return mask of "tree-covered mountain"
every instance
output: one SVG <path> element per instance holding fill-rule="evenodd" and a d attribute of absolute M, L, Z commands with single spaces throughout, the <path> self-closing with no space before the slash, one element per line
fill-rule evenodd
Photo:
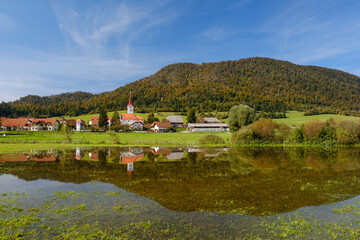
<path fill-rule="evenodd" d="M 13 113 L 17 114 L 34 113 L 40 115 L 66 115 L 70 113 L 86 113 L 95 112 L 102 105 L 109 110 L 126 108 L 130 91 L 132 95 L 133 102 L 137 111 L 147 111 L 151 110 L 166 111 L 184 111 L 194 107 L 201 111 L 215 110 L 220 111 L 228 111 L 233 105 L 243 103 L 254 107 L 258 110 L 274 109 L 284 108 L 303 111 L 314 109 L 321 112 L 329 112 L 358 115 L 360 107 L 360 77 L 337 70 L 314 66 L 306 66 L 298 65 L 285 61 L 256 57 L 231 61 L 199 64 L 183 63 L 168 65 L 152 75 L 128 84 L 113 91 L 95 95 L 80 92 L 63 94 L 47 97 L 41 97 L 29 96 L 16 101 L 9 103 Z"/>

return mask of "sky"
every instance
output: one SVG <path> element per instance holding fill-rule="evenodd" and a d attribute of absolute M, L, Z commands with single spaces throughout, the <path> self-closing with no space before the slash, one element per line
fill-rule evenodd
<path fill-rule="evenodd" d="M 303 65 L 314 65 L 337 69 L 360 76 L 360 0 L 228 0 L 224 1 L 218 0 L 86 0 L 0 0 L 0 101 L 11 101 L 30 94 L 44 96 L 67 92 L 84 91 L 94 93 L 110 91 L 131 82 L 153 74 L 165 66 L 173 63 L 188 62 L 197 63 L 225 61 L 258 56 L 284 60 Z"/>

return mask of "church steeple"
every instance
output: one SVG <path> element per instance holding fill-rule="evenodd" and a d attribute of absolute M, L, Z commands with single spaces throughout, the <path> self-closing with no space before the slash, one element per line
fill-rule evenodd
<path fill-rule="evenodd" d="M 130 93 L 129 102 L 127 106 L 127 110 L 129 114 L 130 113 L 133 114 L 134 107 L 132 103 L 131 92 Z"/>

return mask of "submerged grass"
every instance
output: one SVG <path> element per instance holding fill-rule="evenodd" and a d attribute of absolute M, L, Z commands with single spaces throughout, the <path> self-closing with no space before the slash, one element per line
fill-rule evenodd
<path fill-rule="evenodd" d="M 204 226 L 185 221 L 180 222 L 170 221 L 153 216 L 149 219 L 138 217 L 141 213 L 130 210 L 139 207 L 127 199 L 122 198 L 123 194 L 116 192 L 106 192 L 96 191 L 90 192 L 78 191 L 71 191 L 67 192 L 56 192 L 36 202 L 29 203 L 25 200 L 35 198 L 30 195 L 6 193 L 0 196 L 0 233 L 1 239 L 36 239 L 40 238 L 63 239 L 180 239 L 197 239 L 201 238 L 216 239 L 220 237 L 230 239 L 358 239 L 360 235 L 360 227 L 357 215 L 360 205 L 358 200 L 337 210 L 334 209 L 335 214 L 346 214 L 346 217 L 334 222 L 328 222 L 315 217 L 307 217 L 296 213 L 279 216 L 259 217 L 257 223 L 250 226 L 244 226 L 243 231 L 230 231 L 225 228 L 222 232 L 210 231 Z M 212 218 L 219 215 L 215 213 L 200 211 L 201 216 Z M 112 201 L 117 203 L 108 209 L 101 204 L 115 197 Z M 231 219 L 239 213 L 228 213 L 222 217 Z M 102 199 L 102 202 L 86 202 L 90 198 Z M 128 220 L 120 222 L 114 220 L 120 218 Z M 112 214 L 114 218 L 106 218 L 102 217 Z"/>

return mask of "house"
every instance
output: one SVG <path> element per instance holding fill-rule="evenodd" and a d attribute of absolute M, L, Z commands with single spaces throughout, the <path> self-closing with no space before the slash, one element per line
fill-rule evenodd
<path fill-rule="evenodd" d="M 77 120 L 73 119 L 69 119 L 61 118 L 60 117 L 59 122 L 64 125 L 68 125 L 68 124 L 73 128 L 71 129 L 76 129 L 77 123 L 78 120 L 82 121 L 81 122 L 81 129 L 84 129 L 86 125 L 84 120 L 77 119 Z"/>
<path fill-rule="evenodd" d="M 99 127 L 99 116 L 92 116 L 89 121 L 89 126 L 92 127 Z M 112 119 L 114 118 L 111 117 L 107 117 L 108 127 L 111 127 L 112 123 Z"/>
<path fill-rule="evenodd" d="M 30 125 L 31 129 L 29 130 L 34 131 L 46 130 L 51 131 L 57 131 L 59 127 L 59 121 L 56 119 L 43 118 L 39 118 L 33 120 Z"/>
<path fill-rule="evenodd" d="M 86 125 L 84 120 L 78 119 L 77 119 L 75 124 L 76 128 L 76 131 L 79 131 L 84 130 Z"/>
<path fill-rule="evenodd" d="M 21 131 L 26 130 L 30 130 L 31 120 L 29 119 L 24 118 L 20 118 L 18 119 L 6 119 L 2 120 L 1 124 L 1 128 L 4 130 L 10 130 L 12 131 L 17 130 Z"/>
<path fill-rule="evenodd" d="M 127 125 L 132 129 L 142 130 L 145 121 L 144 120 L 142 117 L 133 113 L 134 107 L 132 103 L 131 94 L 129 98 L 129 104 L 128 102 L 127 109 L 128 113 L 122 113 L 120 116 L 120 123 L 124 125 Z"/>
<path fill-rule="evenodd" d="M 155 132 L 164 132 L 168 131 L 168 129 L 173 127 L 171 123 L 169 122 L 155 122 L 150 125 L 150 126 L 154 133 Z"/>
<path fill-rule="evenodd" d="M 209 118 L 204 117 L 200 119 L 200 123 L 220 123 L 219 119 L 213 117 L 209 117 Z"/>
<path fill-rule="evenodd" d="M 98 127 L 99 125 L 99 116 L 92 116 L 89 121 L 89 126 L 94 127 Z"/>
<path fill-rule="evenodd" d="M 177 115 L 170 115 L 172 116 L 168 116 L 167 119 L 174 127 L 178 128 L 184 126 L 183 123 L 184 125 L 184 121 L 181 116 Z"/>
<path fill-rule="evenodd" d="M 187 130 L 190 132 L 218 132 L 229 131 L 229 128 L 227 124 L 223 123 L 189 123 L 187 127 Z"/>

